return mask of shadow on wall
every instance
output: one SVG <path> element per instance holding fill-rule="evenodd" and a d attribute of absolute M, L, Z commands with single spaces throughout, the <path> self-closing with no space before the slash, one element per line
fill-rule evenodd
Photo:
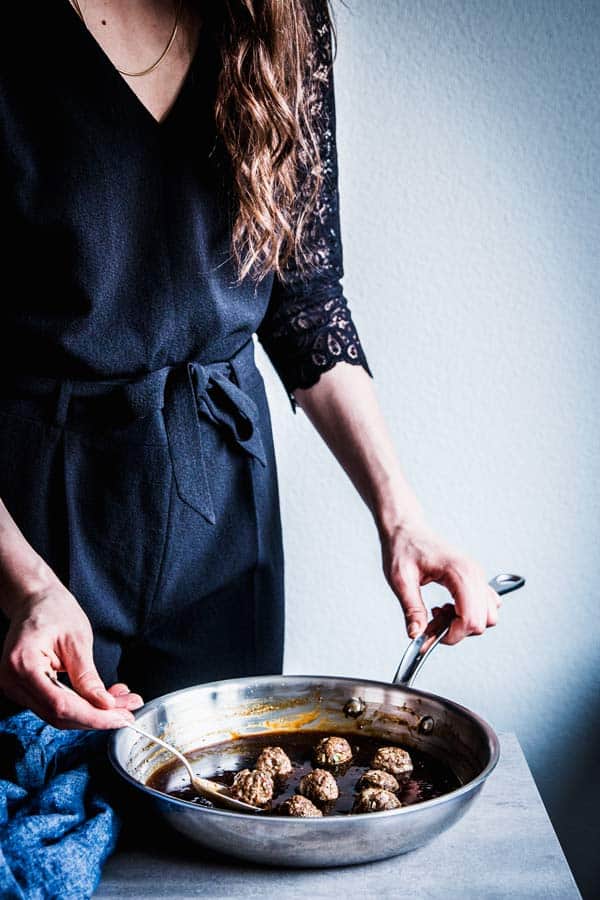
<path fill-rule="evenodd" d="M 586 716 L 585 741 L 578 742 L 576 764 L 562 769 L 559 775 L 561 788 L 555 801 L 547 804 L 552 820 L 560 826 L 559 836 L 562 846 L 572 868 L 577 876 L 578 885 L 585 900 L 596 900 L 600 895 L 600 857 L 599 848 L 600 794 L 599 759 L 600 735 L 600 705 L 586 712 L 579 713 Z M 564 752 L 570 755 L 572 739 L 566 738 Z M 546 773 L 545 781 L 558 776 Z M 564 734 L 569 735 L 570 729 L 565 728 Z"/>

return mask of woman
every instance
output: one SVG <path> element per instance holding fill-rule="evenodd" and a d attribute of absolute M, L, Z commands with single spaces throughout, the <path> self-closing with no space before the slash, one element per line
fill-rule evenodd
<path fill-rule="evenodd" d="M 24 705 L 61 729 L 119 727 L 146 698 L 205 680 L 281 671 L 283 642 L 283 564 L 275 461 L 264 384 L 254 364 L 252 334 L 257 333 L 295 406 L 300 405 L 346 470 L 374 516 L 381 542 L 384 571 L 404 610 L 409 636 L 420 633 L 428 621 L 419 586 L 435 580 L 451 590 L 457 615 L 445 640 L 451 644 L 496 623 L 498 600 L 478 566 L 432 534 L 399 467 L 375 397 L 369 368 L 340 285 L 342 262 L 337 183 L 331 23 L 325 0 L 225 0 L 219 4 L 176 0 L 46 0 L 7 6 L 3 28 L 0 169 L 3 191 L 5 300 L 2 309 L 0 604 L 4 614 L 0 679 L 4 713 Z M 58 690 L 47 672 L 65 672 L 80 697 Z"/>

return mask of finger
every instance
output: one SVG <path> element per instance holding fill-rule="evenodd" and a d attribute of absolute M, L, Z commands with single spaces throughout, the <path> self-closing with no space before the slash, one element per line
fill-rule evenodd
<path fill-rule="evenodd" d="M 40 718 L 50 723 L 51 714 L 47 705 L 39 702 L 35 694 L 29 691 L 20 683 L 12 683 L 4 688 L 4 693 L 9 699 L 21 706 L 32 711 Z M 66 729 L 72 729 L 81 727 L 75 723 L 65 723 L 61 726 Z"/>
<path fill-rule="evenodd" d="M 64 671 L 61 661 L 53 649 L 45 649 L 41 651 L 42 655 L 47 659 L 50 666 L 53 670 L 57 672 Z"/>
<path fill-rule="evenodd" d="M 132 711 L 141 708 L 144 704 L 143 698 L 139 695 L 131 692 L 128 696 L 117 698 L 117 708 L 125 708 Z"/>
<path fill-rule="evenodd" d="M 431 610 L 431 615 L 432 617 L 425 630 L 424 635 L 429 635 L 424 642 L 421 648 L 421 653 L 424 654 L 428 651 L 429 647 L 436 641 L 436 628 L 434 627 L 442 610 L 440 607 L 434 606 Z"/>
<path fill-rule="evenodd" d="M 86 640 L 80 640 L 70 639 L 67 644 L 64 662 L 69 679 L 74 690 L 82 697 L 94 706 L 106 709 L 110 709 L 116 706 L 115 698 L 106 688 L 98 673 L 94 663 L 91 644 Z"/>
<path fill-rule="evenodd" d="M 145 704 L 144 703 L 143 698 L 139 695 L 131 692 L 128 694 L 116 697 L 116 708 L 122 708 L 132 710 L 138 709 Z"/>
<path fill-rule="evenodd" d="M 440 630 L 443 630 L 444 623 L 448 627 L 453 620 L 455 615 L 455 608 L 453 603 L 447 603 L 440 607 L 436 607 L 432 608 L 432 618 L 425 632 L 426 639 L 421 648 L 421 653 L 426 653 L 431 646 L 437 641 Z"/>
<path fill-rule="evenodd" d="M 64 690 L 52 682 L 46 673 L 47 670 L 39 668 L 25 672 L 19 677 L 10 679 L 5 688 L 6 695 L 19 704 L 30 709 L 37 715 L 55 727 L 62 729 L 113 729 L 121 727 L 134 719 L 132 713 L 126 710 L 101 710 L 94 707 L 81 697 Z"/>
<path fill-rule="evenodd" d="M 498 613 L 495 605 L 490 605 L 488 608 L 488 613 L 486 623 L 486 628 L 493 627 L 497 625 L 498 621 Z"/>
<path fill-rule="evenodd" d="M 455 608 L 454 604 L 450 603 L 446 603 L 441 607 L 437 609 L 436 617 L 443 615 L 448 621 L 450 623 L 455 615 Z"/>
<path fill-rule="evenodd" d="M 444 576 L 443 582 L 450 591 L 454 600 L 456 616 L 441 643 L 449 645 L 454 645 L 467 636 L 482 634 L 485 630 L 487 620 L 488 604 L 488 591 L 478 584 L 478 580 L 457 570 L 449 569 Z"/>
<path fill-rule="evenodd" d="M 488 603 L 487 621 L 486 623 L 487 627 L 494 627 L 497 623 L 499 617 L 497 599 L 498 596 L 491 588 Z"/>
<path fill-rule="evenodd" d="M 115 702 L 116 708 L 124 708 L 134 710 L 139 708 L 145 704 L 140 694 L 130 692 L 128 686 L 123 683 L 116 683 L 108 688 L 109 693 L 115 698 Z"/>
<path fill-rule="evenodd" d="M 129 687 L 124 683 L 116 683 L 108 688 L 109 693 L 115 697 L 126 695 L 130 693 Z"/>
<path fill-rule="evenodd" d="M 402 571 L 393 579 L 392 584 L 403 608 L 408 636 L 413 639 L 423 632 L 427 624 L 428 616 L 421 594 L 417 570 Z"/>
<path fill-rule="evenodd" d="M 45 718 L 58 728 L 110 729 L 119 728 L 135 719 L 128 709 L 100 709 L 78 694 L 67 691 L 52 683 L 44 671 L 34 670 L 29 675 L 27 690 L 35 695 L 35 700 L 46 712 Z"/>

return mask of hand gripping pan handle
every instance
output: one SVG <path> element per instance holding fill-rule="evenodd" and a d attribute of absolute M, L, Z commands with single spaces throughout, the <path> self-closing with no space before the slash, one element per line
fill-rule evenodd
<path fill-rule="evenodd" d="M 442 610 L 430 621 L 422 634 L 410 642 L 401 660 L 395 676 L 392 684 L 410 686 L 431 652 L 447 632 L 452 621 L 456 617 L 453 609 Z M 502 595 L 521 588 L 525 583 L 525 579 L 519 575 L 511 574 L 498 574 L 488 583 L 498 594 Z"/>

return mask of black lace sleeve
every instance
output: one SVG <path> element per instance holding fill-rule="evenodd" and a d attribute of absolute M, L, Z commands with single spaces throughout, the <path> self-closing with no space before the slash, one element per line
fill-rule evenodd
<path fill-rule="evenodd" d="M 284 280 L 275 275 L 267 313 L 257 331 L 257 335 L 287 391 L 294 413 L 297 407 L 293 393 L 296 388 L 306 388 L 316 384 L 321 374 L 340 361 L 361 365 L 373 377 L 342 289 L 343 266 L 340 224 L 333 73 L 331 64 L 332 44 L 329 23 L 317 20 L 315 24 L 317 36 L 318 63 L 317 76 L 318 129 L 323 175 L 320 197 L 310 224 L 310 244 L 317 266 L 308 277 L 299 273 L 293 261 L 286 267 Z"/>

